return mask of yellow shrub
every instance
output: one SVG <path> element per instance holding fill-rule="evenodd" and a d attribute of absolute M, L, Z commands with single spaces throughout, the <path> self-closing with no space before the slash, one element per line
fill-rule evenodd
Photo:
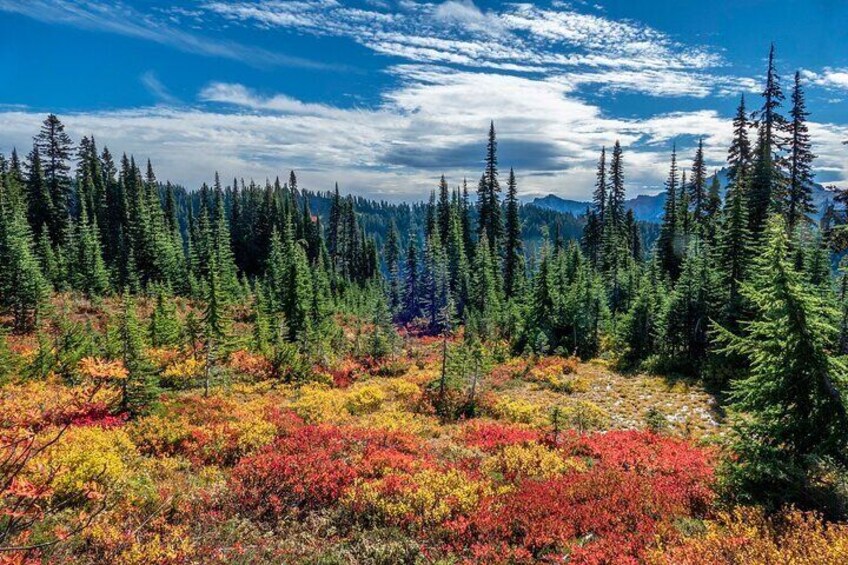
<path fill-rule="evenodd" d="M 762 510 L 751 508 L 737 508 L 733 512 L 720 514 L 716 520 L 707 522 L 705 534 L 686 539 L 680 544 L 656 550 L 647 561 L 654 565 L 717 565 L 727 563 L 736 563 L 750 565 L 768 565 L 778 563 L 789 565 L 844 565 L 848 554 L 848 524 L 826 524 L 815 515 L 794 510 L 788 510 L 772 518 L 767 517 Z"/>
<path fill-rule="evenodd" d="M 181 361 L 175 361 L 167 366 L 161 376 L 162 383 L 166 385 L 181 388 L 190 386 L 203 374 L 205 366 L 205 361 L 189 357 Z"/>
<path fill-rule="evenodd" d="M 234 433 L 236 434 L 238 450 L 241 455 L 246 455 L 271 442 L 276 437 L 276 426 L 255 414 L 250 414 L 246 417 L 238 419 L 232 424 Z"/>
<path fill-rule="evenodd" d="M 308 423 L 342 422 L 349 417 L 345 408 L 345 397 L 344 392 L 317 384 L 307 384 L 300 389 L 298 398 L 292 404 L 293 410 Z"/>
<path fill-rule="evenodd" d="M 481 498 L 493 492 L 488 484 L 472 480 L 462 472 L 452 469 L 445 471 L 427 469 L 409 476 L 392 475 L 378 480 L 358 483 L 345 496 L 344 502 L 357 512 L 390 524 L 404 524 L 416 527 L 423 527 L 436 525 L 451 517 L 471 512 L 476 506 Z"/>
<path fill-rule="evenodd" d="M 179 452 L 182 443 L 190 436 L 191 426 L 187 418 L 161 415 L 151 415 L 133 422 L 128 428 L 129 432 L 141 451 L 146 454 L 156 456 L 171 455 Z"/>
<path fill-rule="evenodd" d="M 585 431 L 603 429 L 609 425 L 610 416 L 607 412 L 595 404 L 588 401 L 578 400 L 563 408 L 562 415 L 567 423 L 572 427 L 580 431 Z"/>
<path fill-rule="evenodd" d="M 439 424 L 436 418 L 410 412 L 404 410 L 393 403 L 383 404 L 382 409 L 360 418 L 354 423 L 359 427 L 378 429 L 394 432 L 402 432 L 417 435 L 432 435 L 439 429 Z"/>
<path fill-rule="evenodd" d="M 407 380 L 401 379 L 391 379 L 388 383 L 388 389 L 395 399 L 408 402 L 417 400 L 421 394 L 421 390 L 419 386 Z"/>
<path fill-rule="evenodd" d="M 498 400 L 493 409 L 495 415 L 500 419 L 515 423 L 532 424 L 541 424 L 544 420 L 540 407 L 522 399 L 503 397 Z"/>
<path fill-rule="evenodd" d="M 482 471 L 491 475 L 497 475 L 509 481 L 531 478 L 538 479 L 551 477 L 564 472 L 574 466 L 558 453 L 540 444 L 533 443 L 524 445 L 520 444 L 507 446 L 483 462 Z"/>
<path fill-rule="evenodd" d="M 68 430 L 57 443 L 47 450 L 45 457 L 47 465 L 56 472 L 53 484 L 56 494 L 62 496 L 78 495 L 87 490 L 91 482 L 111 488 L 125 481 L 134 461 L 138 458 L 137 449 L 126 432 L 119 429 L 104 429 L 96 427 L 76 427 Z"/>
<path fill-rule="evenodd" d="M 347 395 L 345 404 L 347 409 L 351 414 L 356 415 L 370 413 L 378 410 L 386 398 L 386 394 L 379 386 L 368 384 L 352 389 Z"/>

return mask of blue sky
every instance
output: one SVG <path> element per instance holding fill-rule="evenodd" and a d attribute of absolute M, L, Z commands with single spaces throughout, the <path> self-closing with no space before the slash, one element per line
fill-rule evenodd
<path fill-rule="evenodd" d="M 501 166 L 515 166 L 523 196 L 548 193 L 583 199 L 590 193 L 597 152 L 619 138 L 623 145 L 630 194 L 657 191 L 666 172 L 668 152 L 675 141 L 686 158 L 701 135 L 712 167 L 720 166 L 730 140 L 730 118 L 744 92 L 751 108 L 757 105 L 769 42 L 775 41 L 786 94 L 793 72 L 800 69 L 807 90 L 819 182 L 848 186 L 848 113 L 848 3 L 839 0 L 629 1 L 514 3 L 450 0 L 445 2 L 304 0 L 102 2 L 98 0 L 0 0 L 0 151 L 26 150 L 45 112 L 59 113 L 74 138 L 93 133 L 101 146 L 152 160 L 159 175 L 194 188 L 218 170 L 226 179 L 236 175 L 261 181 L 294 167 L 305 187 L 328 190 L 337 179 L 347 191 L 391 200 L 424 198 L 443 172 L 454 183 L 479 177 L 488 121 L 494 119 L 499 134 Z"/>

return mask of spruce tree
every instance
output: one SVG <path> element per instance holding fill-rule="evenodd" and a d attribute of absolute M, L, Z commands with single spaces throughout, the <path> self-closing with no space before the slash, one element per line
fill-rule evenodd
<path fill-rule="evenodd" d="M 401 305 L 402 300 L 403 282 L 401 278 L 401 266 L 400 262 L 401 258 L 400 238 L 397 227 L 396 220 L 392 218 L 387 236 L 385 241 L 384 254 L 388 279 L 389 291 L 389 307 L 392 313 L 397 313 Z"/>
<path fill-rule="evenodd" d="M 501 217 L 501 209 L 499 196 L 500 188 L 498 177 L 497 144 L 495 129 L 492 121 L 489 131 L 485 162 L 485 169 L 478 190 L 478 238 L 486 236 L 489 240 L 489 248 L 495 258 L 500 255 L 500 241 L 503 231 L 503 225 Z"/>
<path fill-rule="evenodd" d="M 444 243 L 448 241 L 448 233 L 450 225 L 451 209 L 449 189 L 447 182 L 443 174 L 440 179 L 438 200 L 435 211 L 436 215 L 436 221 L 440 234 L 441 239 Z"/>
<path fill-rule="evenodd" d="M 690 245 L 682 265 L 680 276 L 673 288 L 666 305 L 661 326 L 662 348 L 666 358 L 675 367 L 692 372 L 697 372 L 708 351 L 710 321 L 718 314 L 717 275 L 709 260 L 709 253 L 700 240 L 694 239 Z"/>
<path fill-rule="evenodd" d="M 208 396 L 213 375 L 219 355 L 224 346 L 228 331 L 228 322 L 226 312 L 226 300 L 219 277 L 219 271 L 213 257 L 213 263 L 209 269 L 207 291 L 202 321 L 203 327 L 205 361 L 204 368 L 204 395 Z"/>
<path fill-rule="evenodd" d="M 149 340 L 152 347 L 157 348 L 176 346 L 179 342 L 180 338 L 180 325 L 173 302 L 173 298 L 165 288 L 159 287 L 156 292 L 155 305 L 151 315 L 148 327 Z"/>
<path fill-rule="evenodd" d="M 754 123 L 758 129 L 758 136 L 756 148 L 754 152 L 750 186 L 748 195 L 749 215 L 749 227 L 754 241 L 758 241 L 761 233 L 765 227 L 767 217 L 771 210 L 782 212 L 784 202 L 783 191 L 784 181 L 782 151 L 785 145 L 786 120 L 779 111 L 784 98 L 774 60 L 774 48 L 772 44 L 769 55 L 765 87 L 762 94 L 763 100 L 763 107 L 754 114 L 755 119 Z"/>
<path fill-rule="evenodd" d="M 76 234 L 73 240 L 75 250 L 72 266 L 72 283 L 74 287 L 89 296 L 101 296 L 109 290 L 109 283 L 108 274 L 103 260 L 98 229 L 96 223 L 96 219 L 89 220 L 88 211 L 83 206 L 81 214 L 76 226 Z"/>
<path fill-rule="evenodd" d="M 40 155 L 36 145 L 28 156 L 27 167 L 28 171 L 27 178 L 28 221 L 34 232 L 36 239 L 40 239 L 42 234 L 50 235 L 51 225 L 53 218 L 53 204 L 49 189 L 44 177 L 44 173 Z"/>
<path fill-rule="evenodd" d="M 23 332 L 31 329 L 37 325 L 39 314 L 46 302 L 49 286 L 43 275 L 33 248 L 32 235 L 21 206 L 16 206 L 3 195 L 0 199 L 0 272 L 0 306 L 11 314 L 15 330 Z"/>
<path fill-rule="evenodd" d="M 812 220 L 809 215 L 815 212 L 811 194 L 813 178 L 812 171 L 812 163 L 815 157 L 812 152 L 810 138 L 807 125 L 808 113 L 801 83 L 800 72 L 796 72 L 792 96 L 792 108 L 790 112 L 791 120 L 788 125 L 789 134 L 788 177 L 786 212 L 788 228 L 792 232 L 798 224 L 808 223 Z"/>
<path fill-rule="evenodd" d="M 507 300 L 514 298 L 519 292 L 522 287 L 522 281 L 524 277 L 524 258 L 522 246 L 521 227 L 521 220 L 519 214 L 519 205 L 517 195 L 517 186 L 514 172 L 511 167 L 507 186 L 506 207 L 506 229 L 504 245 L 505 249 L 504 270 L 504 295 Z"/>
<path fill-rule="evenodd" d="M 499 315 L 500 302 L 497 290 L 495 264 L 488 246 L 488 240 L 484 238 L 479 241 L 474 257 L 471 273 L 471 284 L 469 294 L 470 309 L 475 333 L 484 339 L 493 338 Z"/>
<path fill-rule="evenodd" d="M 122 381 L 121 410 L 135 416 L 142 414 L 149 410 L 157 400 L 159 392 L 158 382 L 153 367 L 145 353 L 142 332 L 137 316 L 135 301 L 130 294 L 124 293 L 122 308 L 119 326 L 119 333 L 121 352 L 121 357 L 128 374 L 127 378 Z"/>
<path fill-rule="evenodd" d="M 419 269 L 418 252 L 414 234 L 410 234 L 407 247 L 404 270 L 404 296 L 403 305 L 404 319 L 410 321 L 421 315 Z"/>
<path fill-rule="evenodd" d="M 656 246 L 657 261 L 663 273 L 675 281 L 679 275 L 682 254 L 681 243 L 678 237 L 677 207 L 678 175 L 675 146 L 672 152 L 669 176 L 666 182 L 666 195 L 663 218 Z"/>
<path fill-rule="evenodd" d="M 693 163 L 691 181 L 689 185 L 689 200 L 692 207 L 694 221 L 702 226 L 706 213 L 707 189 L 706 166 L 704 161 L 703 146 L 703 138 L 700 138 Z"/>
<path fill-rule="evenodd" d="M 742 95 L 733 122 L 733 140 L 728 152 L 727 163 L 728 201 L 733 190 L 739 190 L 745 180 L 748 176 L 751 164 L 752 154 L 751 146 L 748 134 L 750 127 L 746 110 L 744 94 Z"/>
<path fill-rule="evenodd" d="M 848 385 L 848 370 L 840 358 L 832 354 L 837 335 L 835 310 L 813 289 L 804 284 L 801 274 L 794 270 L 787 257 L 789 246 L 785 222 L 776 216 L 768 222 L 764 247 L 755 259 L 751 278 L 742 287 L 742 293 L 752 306 L 753 318 L 740 334 L 720 327 L 716 338 L 726 351 L 743 356 L 750 364 L 746 374 L 732 383 L 730 399 L 736 409 L 745 414 L 735 424 L 735 450 L 740 458 L 730 463 L 732 483 L 744 497 L 780 502 L 805 502 L 814 466 L 829 459 L 845 468 L 848 443 L 845 390 Z"/>
<path fill-rule="evenodd" d="M 43 165 L 46 188 L 50 196 L 51 208 L 51 215 L 49 225 L 51 238 L 54 243 L 61 243 L 63 237 L 68 231 L 68 225 L 70 221 L 74 203 L 69 161 L 72 153 L 72 143 L 70 138 L 64 130 L 64 126 L 56 115 L 50 113 L 42 124 L 41 130 L 35 138 L 35 144 Z"/>

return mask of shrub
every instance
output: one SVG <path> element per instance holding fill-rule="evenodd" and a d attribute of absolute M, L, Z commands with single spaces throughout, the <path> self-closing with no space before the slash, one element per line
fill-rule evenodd
<path fill-rule="evenodd" d="M 582 432 L 601 429 L 607 427 L 609 422 L 609 414 L 604 410 L 592 402 L 581 400 L 576 400 L 562 409 L 562 415 L 567 423 L 577 430 Z"/>
<path fill-rule="evenodd" d="M 484 461 L 481 470 L 485 473 L 496 476 L 510 482 L 514 482 L 528 478 L 535 479 L 541 479 L 553 477 L 577 466 L 574 462 L 566 461 L 560 453 L 536 443 L 530 443 L 523 445 L 508 445 Z"/>
<path fill-rule="evenodd" d="M 308 423 L 321 423 L 332 422 L 339 423 L 347 419 L 347 412 L 345 408 L 345 401 L 344 392 L 337 389 L 331 389 L 325 385 L 315 384 L 307 384 L 300 388 L 298 396 L 291 406 L 298 416 Z"/>
<path fill-rule="evenodd" d="M 344 502 L 360 519 L 373 520 L 381 524 L 400 525 L 417 529 L 438 526 L 446 521 L 472 512 L 482 498 L 492 493 L 491 488 L 485 483 L 471 479 L 468 475 L 455 469 L 442 470 L 427 469 L 411 475 L 393 473 L 378 480 L 359 480 L 345 497 Z"/>
<path fill-rule="evenodd" d="M 540 437 L 539 433 L 529 428 L 492 422 L 472 422 L 462 427 L 461 437 L 464 443 L 471 447 L 476 447 L 486 452 L 492 452 L 506 446 L 524 444 L 537 441 Z"/>
<path fill-rule="evenodd" d="M 379 409 L 386 399 L 386 394 L 379 386 L 373 385 L 365 385 L 350 390 L 346 396 L 346 400 L 345 404 L 348 411 L 353 415 L 359 415 L 373 412 Z"/>
<path fill-rule="evenodd" d="M 184 389 L 192 387 L 204 372 L 205 366 L 205 361 L 190 356 L 182 360 L 176 360 L 169 364 L 162 373 L 160 381 L 164 386 L 180 389 Z"/>
<path fill-rule="evenodd" d="M 498 400 L 493 408 L 493 413 L 500 419 L 506 420 L 512 423 L 539 425 L 544 424 L 544 416 L 540 407 L 527 401 L 516 398 L 503 397 Z"/>
<path fill-rule="evenodd" d="M 680 518 L 702 517 L 706 505 L 714 496 L 710 488 L 713 475 L 710 452 L 695 448 L 682 441 L 640 432 L 612 432 L 580 437 L 565 435 L 564 456 L 583 456 L 592 460 L 588 466 L 575 468 L 543 480 L 519 481 L 511 492 L 486 498 L 471 518 L 451 522 L 452 546 L 471 561 L 483 563 L 528 563 L 567 560 L 572 563 L 636 563 L 641 561 L 658 540 L 673 538 L 673 522 Z"/>
<path fill-rule="evenodd" d="M 411 436 L 332 426 L 307 426 L 294 432 L 291 436 L 279 439 L 256 455 L 242 459 L 234 469 L 231 479 L 231 489 L 240 506 L 255 513 L 259 517 L 268 519 L 278 517 L 290 511 L 303 511 L 319 509 L 335 503 L 356 479 L 378 478 L 393 470 L 410 471 L 427 463 L 428 458 Z"/>
<path fill-rule="evenodd" d="M 844 564 L 848 555 L 848 525 L 823 522 L 819 516 L 790 509 L 773 516 L 767 516 L 761 509 L 740 507 L 728 513 L 720 513 L 715 520 L 706 521 L 705 534 L 688 538 L 655 551 L 649 557 L 648 562 L 653 565 L 719 565 L 727 563 L 781 563 L 789 565 L 831 565 Z"/>
<path fill-rule="evenodd" d="M 119 429 L 108 430 L 96 427 L 75 427 L 68 430 L 57 443 L 50 447 L 44 454 L 44 462 L 55 476 L 52 485 L 57 496 L 64 497 L 76 497 L 90 489 L 93 483 L 112 490 L 126 480 L 132 464 L 138 456 L 137 449 L 126 432 Z"/>

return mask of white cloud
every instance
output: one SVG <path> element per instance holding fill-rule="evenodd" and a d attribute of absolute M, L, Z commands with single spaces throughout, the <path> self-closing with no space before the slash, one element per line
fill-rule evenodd
<path fill-rule="evenodd" d="M 819 73 L 808 70 L 802 71 L 802 76 L 814 85 L 837 90 L 848 90 L 848 68 L 840 69 L 826 68 Z"/>
<path fill-rule="evenodd" d="M 105 3 L 94 0 L 0 0 L 0 11 L 21 14 L 43 22 L 68 25 L 84 29 L 108 32 L 143 39 L 162 44 L 190 53 L 236 60 L 255 66 L 288 66 L 306 68 L 335 69 L 339 67 L 296 57 L 289 56 L 226 40 L 206 38 L 163 23 L 120 2 Z"/>
<path fill-rule="evenodd" d="M 448 0 L 439 4 L 408 2 L 397 12 L 350 8 L 334 0 L 228 2 L 214 0 L 204 4 L 207 10 L 236 22 L 267 28 L 279 28 L 321 36 L 329 35 L 348 38 L 380 54 L 400 58 L 415 63 L 560 76 L 574 84 L 600 84 L 610 90 L 625 90 L 659 96 L 687 96 L 702 97 L 712 94 L 726 95 L 741 88 L 750 88 L 750 79 L 717 76 L 707 71 L 723 62 L 719 55 L 705 48 L 683 46 L 661 32 L 640 24 L 581 13 L 566 5 L 544 10 L 528 3 L 508 4 L 499 11 L 482 11 L 470 0 Z"/>
<path fill-rule="evenodd" d="M 622 119 L 606 115 L 600 108 L 574 96 L 574 86 L 555 78 L 532 78 L 487 72 L 453 71 L 438 66 L 404 65 L 391 68 L 401 84 L 385 93 L 378 107 L 346 109 L 308 103 L 283 95 L 262 95 L 240 84 L 211 83 L 199 93 L 199 106 L 176 108 L 164 106 L 131 110 L 78 113 L 61 116 L 75 140 L 93 133 L 101 146 L 152 160 L 159 176 L 195 188 L 218 170 L 224 179 L 242 175 L 260 182 L 295 168 L 304 187 L 325 190 L 338 180 L 344 189 L 376 198 L 422 200 L 436 184 L 440 174 L 445 173 L 454 185 L 464 177 L 475 180 L 481 171 L 486 129 L 494 117 L 499 138 L 501 167 L 516 166 L 521 196 L 554 193 L 573 198 L 589 197 L 598 151 L 619 139 L 625 148 L 625 170 L 629 195 L 658 190 L 666 176 L 671 143 L 677 139 L 684 167 L 689 165 L 694 137 L 703 136 L 710 168 L 722 166 L 731 137 L 730 118 L 711 110 L 668 113 L 641 118 Z M 848 186 L 848 161 L 841 141 L 848 138 L 848 127 L 813 122 L 810 129 L 818 156 L 816 167 Z M 14 146 L 25 151 L 44 116 L 20 109 L 1 111 L 0 150 L 7 152 Z"/>

